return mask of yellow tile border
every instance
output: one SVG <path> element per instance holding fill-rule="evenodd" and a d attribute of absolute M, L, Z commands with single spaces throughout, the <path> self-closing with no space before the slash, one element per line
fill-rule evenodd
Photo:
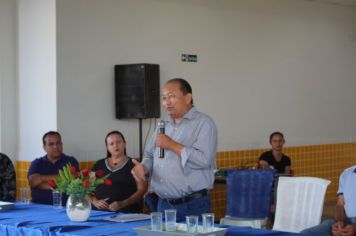
<path fill-rule="evenodd" d="M 331 201 L 335 200 L 339 176 L 342 171 L 349 166 L 356 165 L 356 142 L 351 143 L 325 144 L 285 147 L 284 151 L 286 155 L 290 156 L 292 163 L 292 168 L 294 169 L 296 176 L 313 176 L 328 179 L 332 181 L 326 193 L 326 201 Z M 217 154 L 217 167 L 220 168 L 239 167 L 250 162 L 257 162 L 260 154 L 268 150 L 268 148 L 259 148 L 261 149 L 241 150 L 234 150 L 219 152 Z M 17 188 L 28 186 L 27 177 L 27 171 L 31 161 L 16 161 L 15 165 L 17 174 Z M 219 210 L 219 215 L 223 214 L 222 209 L 224 210 L 226 201 L 225 199 L 220 199 L 227 195 L 220 189 L 216 194 L 212 194 L 212 198 L 218 198 L 212 200 L 213 207 Z M 90 168 L 94 165 L 95 161 L 90 161 L 88 162 L 80 162 L 81 168 L 86 167 Z"/>

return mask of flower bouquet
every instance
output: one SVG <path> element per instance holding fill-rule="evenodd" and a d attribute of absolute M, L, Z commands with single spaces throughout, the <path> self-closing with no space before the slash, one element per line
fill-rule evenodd
<path fill-rule="evenodd" d="M 59 170 L 59 178 L 52 180 L 47 181 L 52 188 L 65 193 L 68 195 L 75 195 L 80 197 L 84 197 L 86 195 L 92 195 L 94 192 L 97 186 L 103 184 L 108 185 L 112 185 L 111 179 L 107 179 L 109 176 L 109 174 L 104 176 L 104 170 L 99 170 L 95 172 L 95 175 L 90 173 L 89 169 L 84 169 L 81 171 L 77 171 L 75 166 L 71 166 L 71 164 L 67 164 L 62 170 Z"/>
<path fill-rule="evenodd" d="M 99 170 L 95 172 L 91 172 L 87 169 L 83 169 L 82 171 L 78 171 L 75 167 L 68 163 L 63 169 L 59 171 L 59 178 L 54 180 L 52 179 L 48 181 L 49 185 L 54 189 L 60 192 L 66 193 L 69 197 L 66 204 L 66 208 L 67 214 L 70 219 L 74 221 L 86 221 L 90 215 L 91 207 L 91 202 L 89 196 L 94 194 L 96 187 L 102 184 L 111 185 L 113 184 L 109 178 L 108 180 L 109 174 L 106 176 L 103 170 Z"/>

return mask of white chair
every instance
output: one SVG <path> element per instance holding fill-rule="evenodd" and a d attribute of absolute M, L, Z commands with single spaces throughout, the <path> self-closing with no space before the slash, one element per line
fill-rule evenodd
<path fill-rule="evenodd" d="M 277 192 L 277 199 L 275 217 L 273 228 L 275 230 L 290 232 L 299 232 L 304 229 L 320 224 L 323 207 L 325 193 L 330 182 L 329 180 L 313 177 L 279 177 Z"/>

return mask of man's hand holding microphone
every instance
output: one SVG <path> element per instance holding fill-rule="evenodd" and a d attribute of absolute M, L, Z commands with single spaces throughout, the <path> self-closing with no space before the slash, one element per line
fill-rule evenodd
<path fill-rule="evenodd" d="M 165 134 L 165 123 L 162 119 L 158 124 L 158 135 L 161 134 Z M 159 158 L 164 158 L 164 148 L 162 148 L 159 146 L 158 145 L 159 151 Z M 158 136 L 156 140 L 156 144 L 157 146 L 157 142 Z"/>
<path fill-rule="evenodd" d="M 158 130 L 156 138 L 156 147 L 159 148 L 159 158 L 164 158 L 166 149 L 174 152 L 179 156 L 181 155 L 181 151 L 184 146 L 176 142 L 168 136 L 165 133 L 165 122 L 161 120 L 158 124 Z M 134 159 L 132 161 L 135 166 L 132 170 L 131 172 L 134 177 L 137 178 L 145 179 L 145 177 L 148 173 L 148 171 L 141 163 Z"/>
<path fill-rule="evenodd" d="M 164 158 L 165 154 L 166 154 L 165 151 L 169 150 L 175 152 L 179 157 L 181 154 L 181 150 L 184 146 L 176 142 L 168 136 L 165 133 L 165 125 L 164 121 L 160 121 L 158 124 L 158 133 L 156 139 L 156 147 L 158 147 L 160 151 L 160 158 Z"/>

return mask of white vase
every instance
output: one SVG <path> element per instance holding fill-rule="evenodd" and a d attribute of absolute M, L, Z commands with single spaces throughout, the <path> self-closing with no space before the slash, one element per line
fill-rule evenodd
<path fill-rule="evenodd" d="M 80 222 L 87 221 L 90 215 L 91 209 L 91 202 L 89 196 L 85 195 L 84 196 L 84 197 L 80 195 L 70 195 L 66 203 L 66 211 L 67 215 L 71 221 L 75 221 Z"/>

